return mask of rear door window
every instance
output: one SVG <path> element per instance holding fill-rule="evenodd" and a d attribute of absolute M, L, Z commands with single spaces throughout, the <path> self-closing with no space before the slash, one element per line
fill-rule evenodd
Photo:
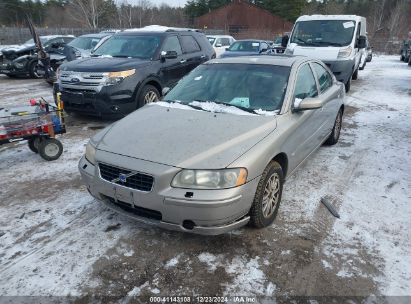
<path fill-rule="evenodd" d="M 314 63 L 313 66 L 319 82 L 320 88 L 321 93 L 325 92 L 326 90 L 332 86 L 333 80 L 332 76 L 330 74 L 325 68 L 320 65 L 316 63 Z"/>
<path fill-rule="evenodd" d="M 169 36 L 171 37 L 167 37 L 165 42 L 164 43 L 163 47 L 163 51 L 167 51 L 166 52 L 170 51 L 174 51 L 178 54 L 176 55 L 181 55 L 182 53 L 182 49 L 179 40 L 177 36 Z"/>
<path fill-rule="evenodd" d="M 188 53 L 199 52 L 201 49 L 199 45 L 195 39 L 191 36 L 187 35 L 182 35 L 181 37 L 180 35 L 182 47 L 184 53 Z"/>

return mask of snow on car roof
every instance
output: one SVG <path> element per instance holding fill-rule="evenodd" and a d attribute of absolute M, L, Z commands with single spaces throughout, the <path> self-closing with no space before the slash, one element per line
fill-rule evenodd
<path fill-rule="evenodd" d="M 230 57 L 215 59 L 209 61 L 203 64 L 233 63 L 244 64 L 263 64 L 270 65 L 287 66 L 291 67 L 296 62 L 309 60 L 309 58 L 304 56 L 282 55 L 258 55 L 256 56 L 248 56 Z"/>
<path fill-rule="evenodd" d="M 359 16 L 355 15 L 321 15 L 318 14 L 314 15 L 304 15 L 299 17 L 296 21 L 296 22 L 301 21 L 322 20 L 360 20 L 364 18 L 364 17 Z"/>
<path fill-rule="evenodd" d="M 178 31 L 198 31 L 197 29 L 189 28 L 182 28 L 172 27 L 157 25 L 151 25 L 147 26 L 140 28 L 125 29 L 123 32 L 137 32 L 141 31 L 148 32 L 146 31 L 155 32 L 159 32 Z"/>

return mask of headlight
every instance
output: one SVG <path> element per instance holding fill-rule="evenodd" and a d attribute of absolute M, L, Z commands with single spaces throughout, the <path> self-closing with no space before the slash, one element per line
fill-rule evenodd
<path fill-rule="evenodd" d="M 186 169 L 179 172 L 174 178 L 171 184 L 172 187 L 180 188 L 197 189 L 223 189 L 236 187 L 245 184 L 247 177 L 247 170 L 244 168 L 235 168 L 231 169 L 211 170 L 190 170 Z"/>
<path fill-rule="evenodd" d="M 85 156 L 88 161 L 94 165 L 95 163 L 95 156 L 96 150 L 95 146 L 92 145 L 91 142 L 89 142 L 86 147 L 86 151 Z"/>
<path fill-rule="evenodd" d="M 284 51 L 285 56 L 286 55 L 293 55 L 294 51 L 292 48 L 292 50 L 288 48 Z"/>
<path fill-rule="evenodd" d="M 107 73 L 107 79 L 105 83 L 107 85 L 114 85 L 122 81 L 125 78 L 134 75 L 136 71 L 135 69 L 131 69 L 131 70 L 122 71 L 118 72 L 111 72 Z"/>
<path fill-rule="evenodd" d="M 340 49 L 339 53 L 338 54 L 338 58 L 346 58 L 350 56 L 352 52 L 352 48 L 353 47 L 349 46 L 348 47 Z"/>

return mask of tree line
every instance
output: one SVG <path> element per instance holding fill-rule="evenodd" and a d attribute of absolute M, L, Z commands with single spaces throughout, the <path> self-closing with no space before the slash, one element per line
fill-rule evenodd
<path fill-rule="evenodd" d="M 25 17 L 29 16 L 38 27 L 80 27 L 93 29 L 98 28 L 128 28 L 139 27 L 151 24 L 155 24 L 175 26 L 193 26 L 195 18 L 231 2 L 233 0 L 188 0 L 184 7 L 172 7 L 166 4 L 156 6 L 149 0 L 141 0 L 130 2 L 130 0 L 2 0 L 0 4 L 0 26 L 26 26 Z M 367 18 L 368 34 L 372 37 L 384 31 L 386 37 L 406 36 L 411 29 L 409 22 L 411 18 L 411 0 L 249 0 L 249 2 L 293 22 L 299 16 L 303 14 L 354 14 L 363 16 Z"/>

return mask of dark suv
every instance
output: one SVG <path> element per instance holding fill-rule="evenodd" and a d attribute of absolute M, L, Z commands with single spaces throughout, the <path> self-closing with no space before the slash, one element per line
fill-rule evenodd
<path fill-rule="evenodd" d="M 143 29 L 124 31 L 115 34 L 94 51 L 91 58 L 81 59 L 63 64 L 59 72 L 57 85 L 66 110 L 68 111 L 100 116 L 122 116 L 148 103 L 156 101 L 160 98 L 162 90 L 166 87 L 171 87 L 185 75 L 200 64 L 215 57 L 215 52 L 204 34 L 195 30 L 179 29 L 168 29 L 147 31 Z"/>

